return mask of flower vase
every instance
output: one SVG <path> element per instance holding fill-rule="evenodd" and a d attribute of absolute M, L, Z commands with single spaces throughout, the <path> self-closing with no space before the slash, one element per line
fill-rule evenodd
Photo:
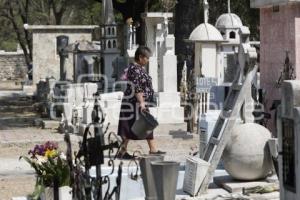
<path fill-rule="evenodd" d="M 59 187 L 58 191 L 59 195 L 59 200 L 72 200 L 72 188 L 68 186 L 61 186 L 63 187 Z M 40 199 L 43 200 L 54 200 L 54 192 L 53 187 L 46 187 L 43 193 L 41 194 Z"/>
<path fill-rule="evenodd" d="M 53 187 L 47 187 L 43 190 L 45 191 L 41 193 L 40 199 L 43 200 L 53 200 L 54 198 L 54 192 Z"/>
<path fill-rule="evenodd" d="M 63 187 L 59 187 L 59 200 L 72 200 L 72 188 L 68 186 L 61 186 Z"/>

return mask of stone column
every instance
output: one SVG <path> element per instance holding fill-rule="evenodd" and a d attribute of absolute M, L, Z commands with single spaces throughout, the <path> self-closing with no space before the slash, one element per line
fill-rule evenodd
<path fill-rule="evenodd" d="M 153 56 L 151 58 L 150 56 L 149 63 L 149 70 L 148 68 L 149 74 L 152 78 L 152 82 L 153 88 L 155 92 L 158 92 L 158 68 L 157 57 Z"/>
<path fill-rule="evenodd" d="M 161 88 L 161 92 L 177 92 L 177 57 L 174 53 L 175 47 L 175 39 L 174 35 L 168 35 L 165 42 L 167 51 L 163 57 L 163 59 L 161 68 L 162 84 Z"/>
<path fill-rule="evenodd" d="M 149 73 L 152 78 L 154 91 L 156 92 L 158 99 L 158 108 L 150 108 L 150 112 L 156 117 L 160 123 L 184 123 L 183 117 L 184 118 L 183 108 L 180 107 L 180 94 L 177 90 L 177 57 L 175 54 L 175 39 L 174 35 L 168 34 L 168 26 L 167 19 L 172 17 L 172 13 L 144 13 L 143 16 L 145 20 L 147 33 L 146 40 L 146 45 L 153 51 L 153 55 L 150 59 L 149 64 Z"/>

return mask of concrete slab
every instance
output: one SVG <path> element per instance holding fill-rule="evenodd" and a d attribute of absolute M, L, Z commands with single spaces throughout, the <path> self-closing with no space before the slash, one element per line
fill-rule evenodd
<path fill-rule="evenodd" d="M 14 97 L 19 96 L 17 97 L 22 96 L 26 96 L 26 93 L 22 90 L 17 90 L 13 91 L 9 90 L 1 90 L 0 92 L 0 96 L 1 98 L 6 97 Z"/>
<path fill-rule="evenodd" d="M 280 198 L 280 193 L 278 192 L 271 192 L 273 193 L 259 194 L 251 194 L 248 196 L 255 200 L 276 200 L 274 199 L 278 200 L 277 199 L 279 200 Z"/>
<path fill-rule="evenodd" d="M 222 188 L 218 188 L 218 186 L 212 183 L 209 188 L 207 194 L 195 197 L 192 197 L 182 191 L 182 186 L 184 173 L 184 169 L 181 167 L 179 174 L 179 177 L 177 187 L 177 191 L 176 200 L 218 200 L 239 199 L 237 198 L 248 200 L 246 199 L 257 200 L 264 200 L 269 199 L 267 200 L 273 199 L 279 200 L 279 193 L 275 192 L 266 194 L 252 194 L 247 196 L 237 193 L 232 194 Z M 136 181 L 134 181 L 129 178 L 129 174 L 136 171 L 136 167 L 130 167 L 128 163 L 124 164 L 122 182 L 121 192 L 122 196 L 121 199 L 132 200 L 144 200 L 144 191 L 141 178 Z M 103 174 L 109 173 L 111 168 L 109 167 L 103 167 L 102 170 Z M 114 185 L 115 183 L 116 174 L 115 173 L 111 175 L 111 184 Z M 215 177 L 221 174 L 224 174 L 224 170 L 217 170 L 217 173 L 215 173 Z M 24 197 L 17 197 L 12 200 L 28 200 Z M 95 176 L 95 170 L 93 167 L 90 172 L 92 176 Z"/>
<path fill-rule="evenodd" d="M 122 199 L 127 200 L 133 200 L 144 199 L 144 191 L 142 181 L 140 177 L 137 181 L 130 180 L 129 174 L 136 172 L 136 167 L 132 165 L 127 161 L 125 161 L 123 167 L 122 190 Z M 196 200 L 197 199 L 212 199 L 216 198 L 220 195 L 225 195 L 229 193 L 225 190 L 218 187 L 212 183 L 208 191 L 208 193 L 199 197 L 192 197 L 182 191 L 184 172 L 184 166 L 181 164 L 178 180 L 176 196 L 176 199 Z M 8 165 L 25 165 L 20 167 L 24 170 L 28 169 L 31 170 L 29 165 L 26 167 L 27 163 L 21 163 L 16 159 L 12 160 L 6 158 L 5 162 L 8 163 L 6 170 L 8 167 Z M 111 167 L 107 166 L 103 166 L 102 171 L 103 175 L 110 173 Z M 115 185 L 116 171 L 111 176 L 111 186 Z M 90 172 L 92 176 L 95 176 L 95 168 L 93 167 Z M 118 165 L 120 161 L 118 159 L 115 166 L 119 166 Z"/>
<path fill-rule="evenodd" d="M 33 174 L 35 173 L 33 168 L 24 160 L 23 159 L 19 160 L 18 158 L 0 158 L 1 163 L 0 168 L 0 176 L 8 176 L 24 174 Z"/>
<path fill-rule="evenodd" d="M 214 178 L 214 183 L 220 187 L 223 188 L 231 193 L 242 193 L 243 188 L 247 188 L 259 186 L 272 186 L 275 184 L 279 184 L 277 183 L 270 183 L 265 180 L 255 181 L 240 181 L 232 179 L 232 177 L 230 176 L 220 176 Z"/>
<path fill-rule="evenodd" d="M 59 121 L 51 120 L 47 120 L 43 119 L 43 126 L 44 124 L 43 128 L 46 129 L 57 129 L 59 126 L 60 121 L 59 123 Z"/>
<path fill-rule="evenodd" d="M 28 198 L 26 197 L 13 197 L 12 200 L 28 200 Z"/>
<path fill-rule="evenodd" d="M 194 198 L 203 199 L 215 199 L 219 197 L 220 195 L 224 195 L 229 193 L 225 190 L 221 188 L 211 188 L 213 189 L 208 189 L 208 190 L 207 194 L 202 195 L 198 197 L 194 197 Z"/>

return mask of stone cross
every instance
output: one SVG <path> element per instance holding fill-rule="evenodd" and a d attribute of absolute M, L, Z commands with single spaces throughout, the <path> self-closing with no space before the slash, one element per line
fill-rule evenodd
<path fill-rule="evenodd" d="M 208 23 L 209 15 L 209 5 L 207 0 L 204 0 L 204 22 L 207 23 Z"/>
<path fill-rule="evenodd" d="M 103 0 L 102 7 L 102 16 L 103 24 L 113 24 L 115 23 L 115 19 L 114 15 L 113 6 L 112 0 Z"/>

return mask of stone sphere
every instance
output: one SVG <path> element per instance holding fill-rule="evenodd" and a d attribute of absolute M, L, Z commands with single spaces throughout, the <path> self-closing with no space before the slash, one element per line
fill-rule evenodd
<path fill-rule="evenodd" d="M 234 178 L 240 180 L 255 180 L 259 179 L 264 178 L 269 174 L 272 169 L 272 161 L 271 156 L 269 152 L 267 141 L 271 138 L 271 134 L 269 130 L 262 126 L 258 124 L 252 123 L 246 123 L 244 124 L 237 124 L 233 129 L 230 141 L 229 141 L 224 150 L 222 160 L 223 158 L 224 166 L 225 170 Z"/>

